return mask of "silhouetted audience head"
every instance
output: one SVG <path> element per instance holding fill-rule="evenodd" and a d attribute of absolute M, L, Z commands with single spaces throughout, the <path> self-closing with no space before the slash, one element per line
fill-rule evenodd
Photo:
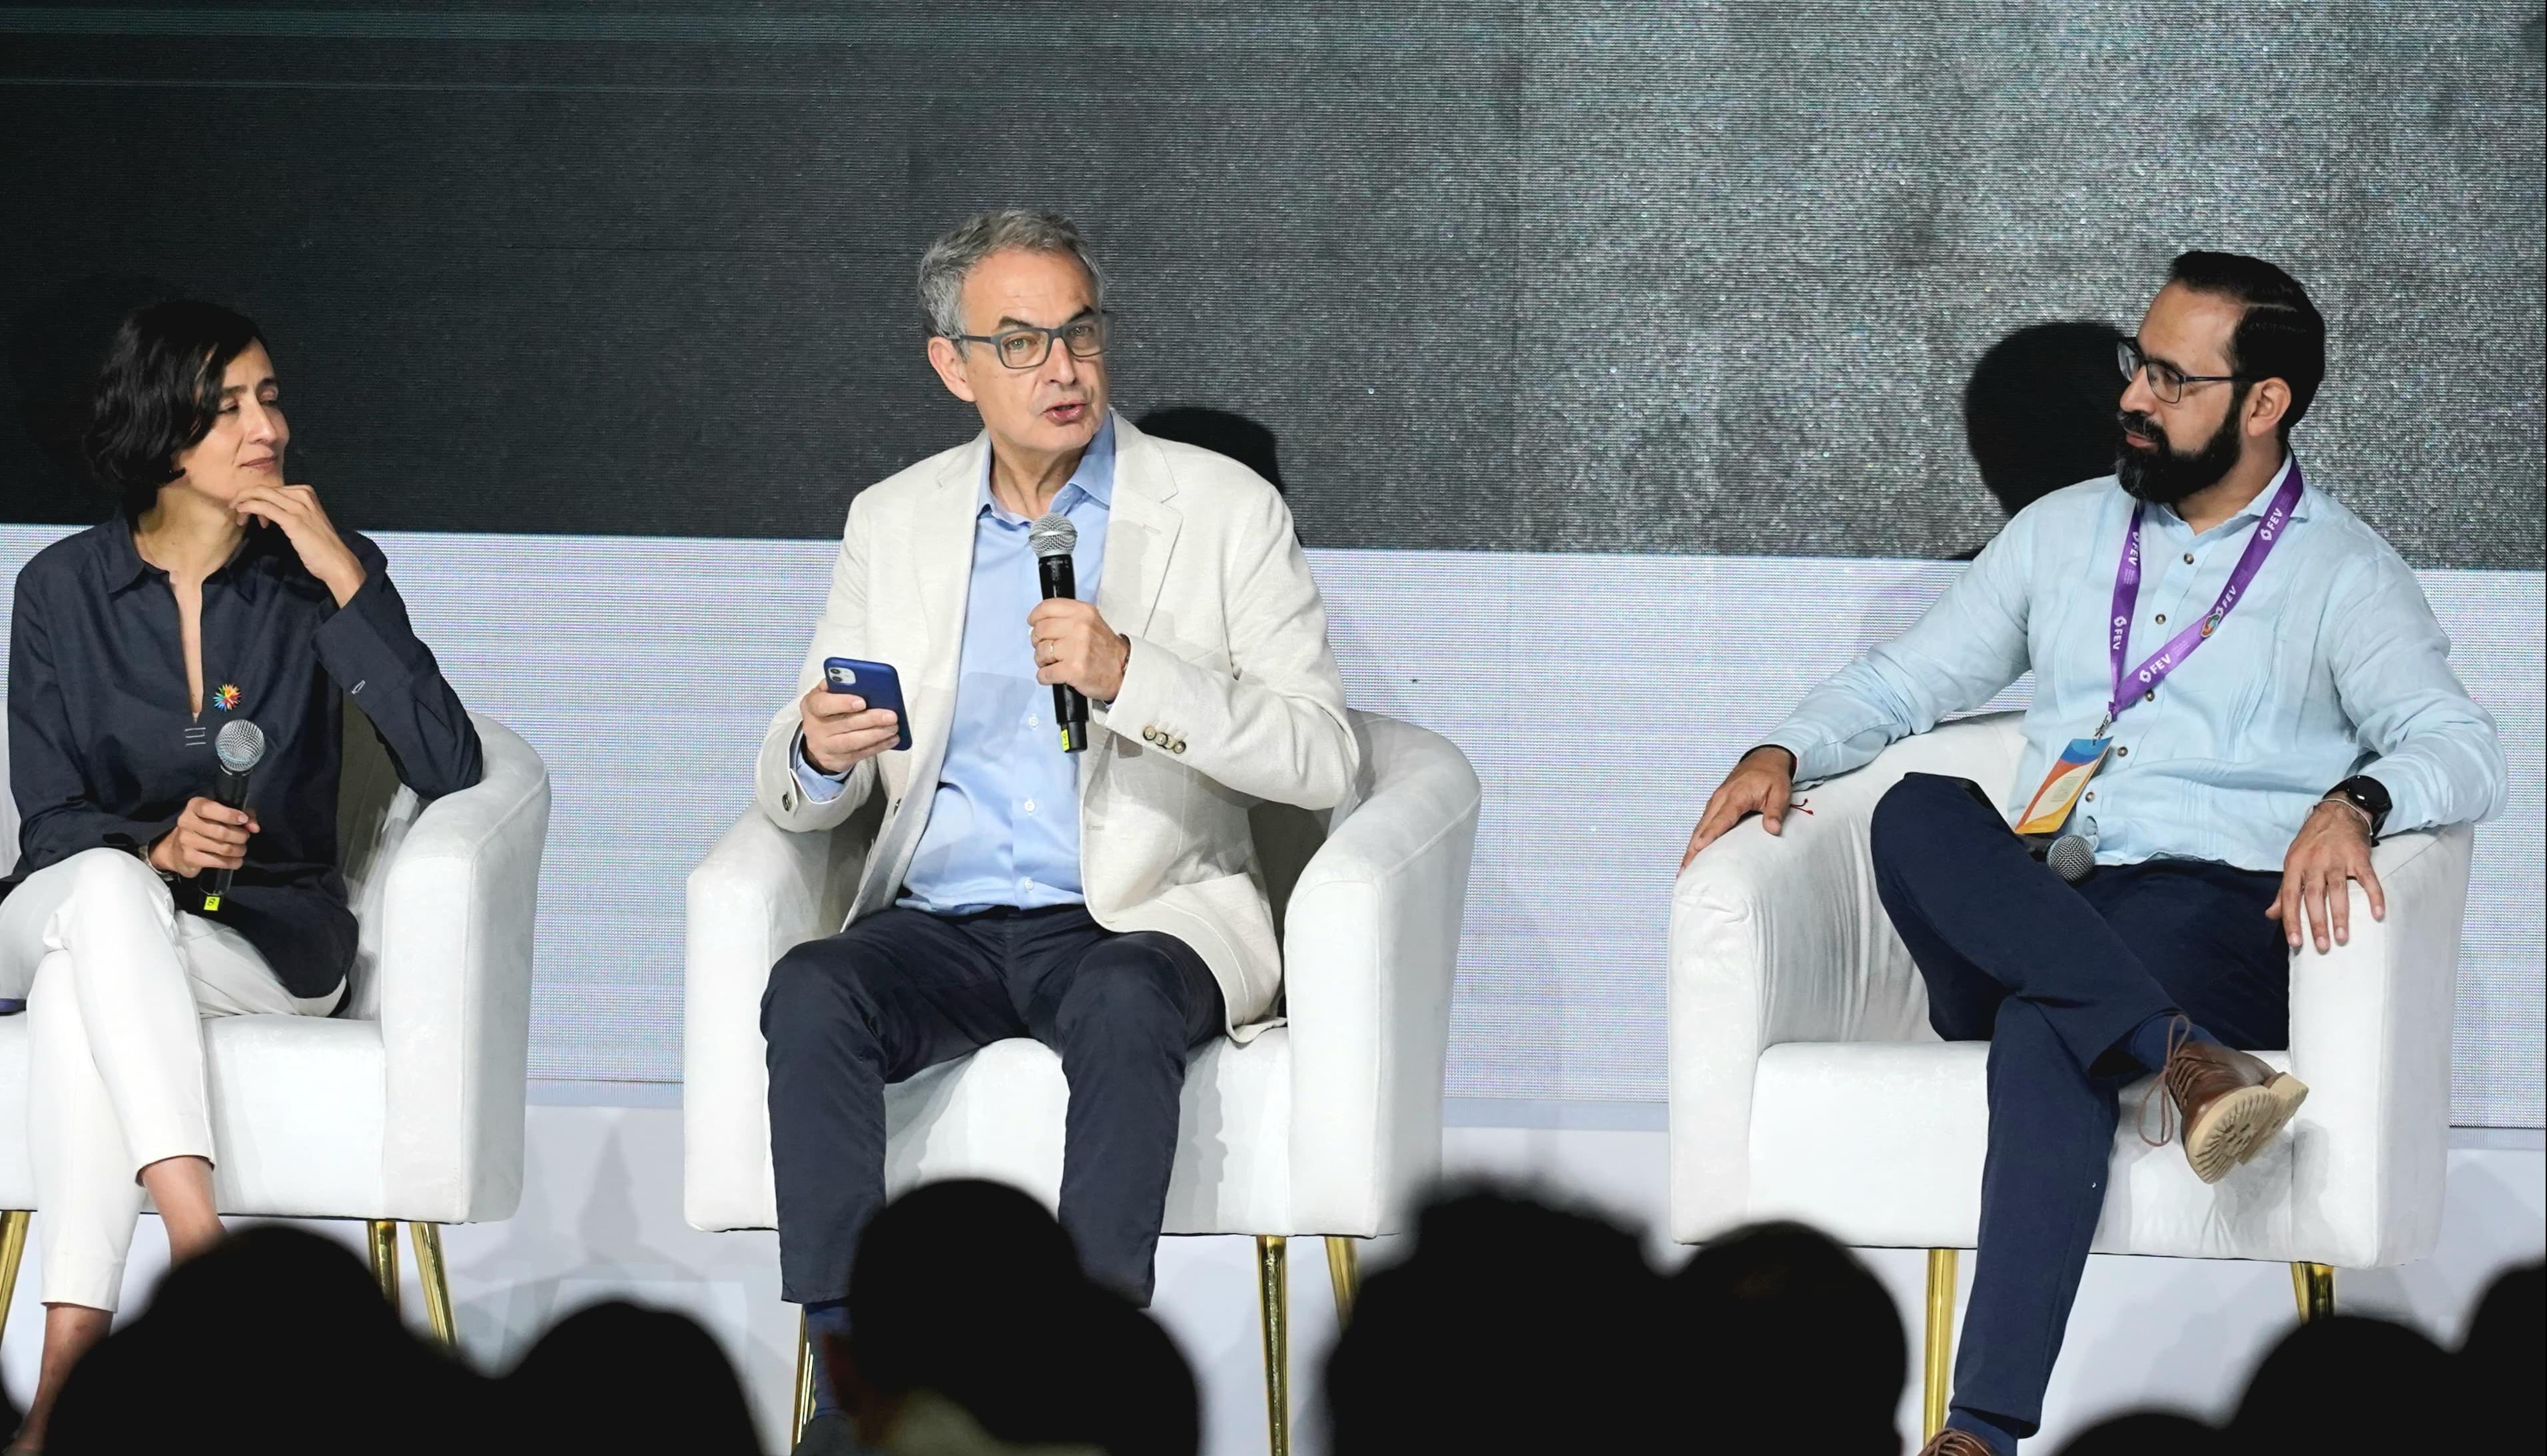
<path fill-rule="evenodd" d="M 443 1453 L 483 1446 L 489 1414 L 483 1382 L 413 1337 L 390 1309 L 363 1263 L 339 1243 L 289 1228 L 258 1226 L 169 1272 L 144 1313 L 99 1345 L 74 1369 L 53 1415 L 44 1449 L 56 1456 L 166 1451 L 187 1446 L 257 1451 L 267 1456 L 345 1451 Z"/>
<path fill-rule="evenodd" d="M 514 1448 L 526 1452 L 662 1450 L 706 1456 L 757 1456 L 759 1446 L 747 1398 L 725 1353 L 706 1330 L 684 1315 L 610 1301 L 580 1310 L 551 1328 L 503 1380 L 499 1402 L 504 1429 Z"/>
<path fill-rule="evenodd" d="M 2255 1456 L 2339 1451 L 2459 1451 L 2464 1409 L 2456 1368 L 2450 1356 L 2424 1335 L 2396 1323 L 2360 1317 L 2331 1316 L 2299 1326 L 2266 1356 L 2253 1375 L 2227 1434 L 2239 1450 Z"/>
<path fill-rule="evenodd" d="M 2505 1451 L 2547 1449 L 2547 1402 L 2542 1402 L 2538 1388 L 2539 1373 L 2547 1366 L 2547 1269 L 2535 1263 L 2504 1272 L 2494 1281 L 2471 1320 L 2457 1361 L 2473 1417 L 2481 1421 L 2491 1443 Z"/>
<path fill-rule="evenodd" d="M 2121 441 L 2117 410 L 2124 384 L 2115 362 L 2122 331 L 2102 321 L 2068 320 L 2027 325 L 2001 339 L 1981 356 L 1969 380 L 1963 400 L 1968 446 L 1983 483 L 2009 516 L 2056 489 L 2113 472 Z"/>
<path fill-rule="evenodd" d="M 1243 464 L 1280 491 L 1285 488 L 1279 466 L 1277 438 L 1270 428 L 1241 414 L 1202 406 L 1183 405 L 1152 409 L 1134 421 L 1142 433 L 1210 450 Z"/>
<path fill-rule="evenodd" d="M 2078 1434 L 2061 1449 L 2060 1456 L 2208 1456 L 2229 1451 L 2226 1440 L 2214 1427 L 2182 1414 L 2163 1413 L 2141 1413 L 2110 1418 Z"/>
<path fill-rule="evenodd" d="M 1709 1429 L 1729 1449 L 1800 1447 L 1836 1455 L 1889 1456 L 1900 1447 L 1895 1417 L 1906 1375 L 1906 1341 L 1891 1296 L 1859 1259 L 1827 1237 L 1800 1224 L 1778 1222 L 1740 1228 L 1705 1245 L 1670 1281 L 1667 1296 L 1668 1340 L 1678 1369 L 1716 1388 Z"/>
<path fill-rule="evenodd" d="M 1403 1262 L 1370 1276 L 1327 1364 L 1326 1385 L 1334 1456 L 1394 1456 L 1413 1451 L 1454 1451 L 1469 1455 L 1635 1450 L 1650 1442 L 1660 1367 L 1656 1339 L 1660 1285 L 1633 1238 L 1604 1220 L 1499 1193 L 1471 1192 L 1434 1205 L 1420 1219 L 1413 1251 Z"/>
<path fill-rule="evenodd" d="M 918 1188 L 880 1211 L 862 1234 L 846 1302 L 850 1335 L 826 1353 L 862 1441 L 887 1446 L 896 1421 L 922 1392 L 958 1407 L 988 1435 L 1010 1444 L 1089 1443 L 1116 1456 L 1193 1456 L 1199 1445 L 1199 1403 L 1191 1373 L 1163 1330 L 1145 1313 L 1085 1279 L 1067 1235 L 1039 1203 L 1018 1190 L 982 1180 L 954 1180 Z"/>

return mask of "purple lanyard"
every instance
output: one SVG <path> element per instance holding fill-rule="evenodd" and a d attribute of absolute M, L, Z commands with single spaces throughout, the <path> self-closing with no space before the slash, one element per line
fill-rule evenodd
<path fill-rule="evenodd" d="M 2101 738 L 2132 700 L 2126 692 L 2127 682 L 2140 690 L 2144 700 L 2216 630 L 2247 589 L 2275 545 L 2301 497 L 2304 484 L 2298 461 L 2292 459 L 2284 484 L 2277 490 L 2217 600 L 2202 620 L 2184 629 L 2127 675 L 2126 651 L 2143 572 L 2141 542 L 2146 504 L 2136 505 L 2115 584 L 2109 639 L 2113 686 L 2105 721 L 2092 736 Z"/>

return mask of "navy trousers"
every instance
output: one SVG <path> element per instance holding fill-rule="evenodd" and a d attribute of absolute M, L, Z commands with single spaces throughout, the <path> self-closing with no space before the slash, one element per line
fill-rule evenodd
<path fill-rule="evenodd" d="M 1002 1039 L 1029 1036 L 1058 1051 L 1070 1089 L 1059 1215 L 1092 1278 L 1147 1304 L 1178 1130 L 1180 1096 L 1191 1051 L 1224 1029 L 1219 986 L 1194 951 L 1169 934 L 1106 932 L 1079 905 L 947 916 L 898 906 L 861 919 L 840 934 L 795 947 L 774 966 L 762 1005 L 784 1299 L 804 1304 L 845 1298 L 858 1236 L 884 1199 L 884 1086 Z"/>
<path fill-rule="evenodd" d="M 2152 1014 L 2181 1011 L 2224 1043 L 2246 1050 L 2287 1046 L 2289 960 L 2280 924 L 2265 917 L 2281 877 L 2194 859 L 2100 867 L 2073 887 L 2032 857 L 1987 797 L 1969 780 L 1911 773 L 1883 798 L 1872 821 L 1872 850 L 1880 897 L 1926 982 L 1932 1026 L 1947 1040 L 1988 1040 L 1989 1140 L 1982 1184 L 1977 1263 L 1955 1374 L 1954 1404 L 2024 1434 L 2040 1427 L 2042 1402 L 2104 1200 L 2121 1085 L 2148 1072 L 2118 1045 Z"/>

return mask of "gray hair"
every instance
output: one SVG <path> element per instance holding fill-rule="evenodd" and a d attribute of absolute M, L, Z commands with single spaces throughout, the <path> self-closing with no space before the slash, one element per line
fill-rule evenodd
<path fill-rule="evenodd" d="M 972 269 L 993 253 L 1012 249 L 1072 256 L 1088 271 L 1101 308 L 1105 281 L 1084 232 L 1067 216 L 1045 210 L 1007 208 L 974 214 L 934 240 L 923 253 L 918 272 L 920 301 L 931 335 L 951 337 L 964 333 L 960 307 L 961 287 Z"/>

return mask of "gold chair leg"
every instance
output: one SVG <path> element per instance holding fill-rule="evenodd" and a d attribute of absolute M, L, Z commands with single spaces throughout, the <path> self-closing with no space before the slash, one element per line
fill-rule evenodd
<path fill-rule="evenodd" d="M 1959 1251 L 1953 1248 L 1931 1248 L 1927 1256 L 1923 1361 L 1922 1440 L 1933 1439 L 1945 1423 L 1948 1410 L 1958 1277 Z"/>
<path fill-rule="evenodd" d="M 2291 1266 L 2295 1294 L 2301 1321 L 2306 1323 L 2334 1314 L 2334 1269 L 2324 1263 L 2294 1261 Z"/>
<path fill-rule="evenodd" d="M 428 1222 L 410 1222 L 408 1228 L 415 1256 L 430 1328 L 436 1341 L 447 1349 L 456 1346 L 456 1325 L 438 1226 Z"/>
<path fill-rule="evenodd" d="M 1325 1241 L 1329 1268 L 1340 1329 L 1351 1321 L 1359 1281 L 1358 1258 L 1358 1240 L 1345 1236 L 1328 1236 Z"/>
<path fill-rule="evenodd" d="M 401 1302 L 396 1238 L 397 1223 L 393 1220 L 368 1220 L 367 1224 L 369 1263 L 377 1283 L 386 1301 L 394 1312 L 398 1310 Z"/>
<path fill-rule="evenodd" d="M 816 1357 L 807 1322 L 800 1312 L 800 1321 L 792 1425 L 789 1447 L 791 1451 L 801 1442 L 804 1430 L 812 1417 L 817 1396 L 814 1361 Z"/>
<path fill-rule="evenodd" d="M 1288 1456 L 1287 1336 L 1287 1262 L 1286 1240 L 1278 1236 L 1262 1236 L 1257 1239 L 1270 1446 L 1271 1456 Z"/>
<path fill-rule="evenodd" d="M 27 1210 L 0 1211 L 0 1327 L 4 1327 L 14 1301 L 14 1291 L 22 1263 L 32 1216 Z"/>

